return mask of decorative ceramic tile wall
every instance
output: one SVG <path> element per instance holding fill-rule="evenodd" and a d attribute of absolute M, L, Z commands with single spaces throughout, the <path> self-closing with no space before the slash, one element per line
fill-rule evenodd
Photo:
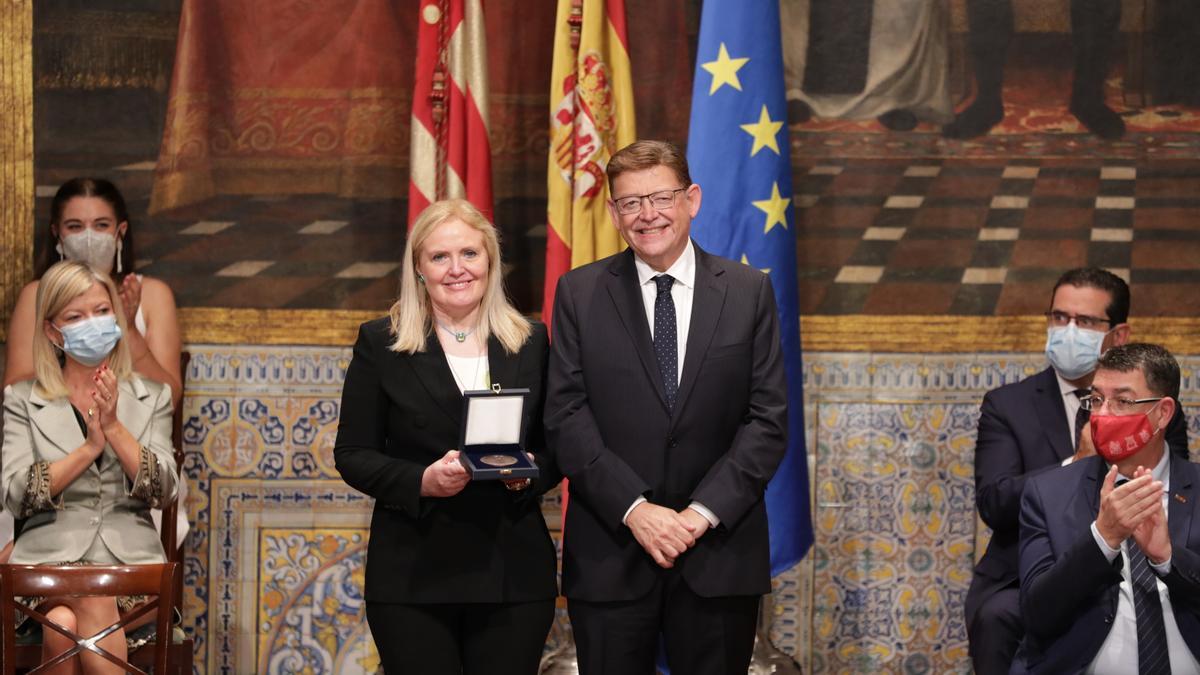
<path fill-rule="evenodd" d="M 806 418 L 814 492 L 817 543 L 805 562 L 775 580 L 772 639 L 813 673 L 878 672 L 939 673 L 968 671 L 962 608 L 977 540 L 973 487 L 973 451 L 979 400 L 987 390 L 1038 372 L 1044 365 L 1041 355 L 888 355 L 813 353 L 806 354 Z M 185 473 L 192 484 L 187 509 L 194 526 L 186 547 L 186 626 L 197 640 L 197 673 L 373 673 L 379 664 L 364 617 L 361 589 L 371 500 L 342 484 L 332 462 L 342 378 L 350 356 L 348 349 L 193 346 L 185 402 Z M 1184 359 L 1184 404 L 1200 384 L 1200 358 Z M 553 530 L 558 528 L 556 496 L 544 508 Z M 548 643 L 556 647 L 565 633 L 557 626 Z"/>

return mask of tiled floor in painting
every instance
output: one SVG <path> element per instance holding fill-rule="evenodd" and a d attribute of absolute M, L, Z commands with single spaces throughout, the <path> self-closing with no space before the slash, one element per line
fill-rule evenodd
<path fill-rule="evenodd" d="M 795 178 L 802 314 L 941 314 L 986 315 L 1034 314 L 1043 312 L 1054 280 L 1065 269 L 1088 264 L 1107 268 L 1130 281 L 1139 315 L 1192 316 L 1200 310 L 1200 164 L 1189 160 L 1151 162 L 1047 159 L 1010 161 L 983 158 L 930 160 L 826 160 L 798 168 Z"/>
<path fill-rule="evenodd" d="M 1200 160 L 1003 159 L 954 157 L 937 159 L 818 159 L 796 166 L 794 181 L 802 314 L 927 314 L 1000 315 L 1041 313 L 1054 278 L 1066 267 L 1102 265 L 1130 280 L 1140 316 L 1200 314 Z M 402 200 L 352 200 L 323 195 L 225 197 L 147 217 L 153 164 L 145 161 L 106 171 L 126 192 L 135 223 L 140 271 L 167 280 L 183 306 L 385 309 L 393 298 L 405 231 L 406 205 Z M 545 240 L 539 203 L 527 199 L 511 208 L 499 207 L 497 219 L 503 231 L 507 284 L 523 310 L 539 310 Z M 43 222 L 55 184 L 39 180 L 39 223 Z M 56 169 L 55 182 L 71 173 Z"/>

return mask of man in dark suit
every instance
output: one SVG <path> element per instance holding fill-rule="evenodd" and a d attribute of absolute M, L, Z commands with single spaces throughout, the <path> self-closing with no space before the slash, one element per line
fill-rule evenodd
<path fill-rule="evenodd" d="M 1122 0 L 1070 0 L 1070 19 L 1074 57 L 1074 76 L 1069 111 L 1093 134 L 1106 139 L 1117 139 L 1125 133 L 1125 126 L 1120 116 L 1105 104 L 1103 90 L 1111 59 L 1112 49 L 1119 43 L 1118 34 Z M 1002 90 L 1007 50 L 1014 33 L 1013 0 L 967 0 L 970 51 L 974 69 L 977 93 L 974 102 L 942 130 L 946 137 L 963 139 L 984 135 L 1004 117 Z"/>
<path fill-rule="evenodd" d="M 1047 317 L 1047 354 L 1052 367 L 1017 383 L 1003 386 L 986 394 L 982 405 L 975 455 L 976 501 L 980 516 L 993 532 L 986 552 L 975 568 L 965 605 L 970 650 L 975 672 L 982 675 L 1007 673 L 1024 628 L 1019 614 L 1017 562 L 1018 520 L 1021 493 L 1029 477 L 1094 453 L 1086 429 L 1087 411 L 1081 408 L 1080 396 L 1087 395 L 1100 352 L 1129 342 L 1129 288 L 1123 280 L 1102 269 L 1082 268 L 1065 272 L 1056 283 Z M 1188 452 L 1187 429 L 1178 405 L 1166 433 L 1171 449 L 1185 459 Z"/>
<path fill-rule="evenodd" d="M 1101 357 L 1085 407 L 1093 411 L 1089 422 L 1098 455 L 1083 458 L 1064 468 L 1028 479 L 1021 501 L 1020 524 L 1021 611 L 1027 628 L 1011 672 L 1026 673 L 1168 674 L 1200 672 L 1200 530 L 1194 527 L 1193 511 L 1200 496 L 1200 467 L 1166 451 L 1165 430 L 1177 406 L 1180 370 L 1170 352 L 1156 345 L 1137 343 L 1114 348 Z"/>
<path fill-rule="evenodd" d="M 786 387 L 773 291 L 768 277 L 753 268 L 704 253 L 689 237 L 691 220 L 701 207 L 701 188 L 691 182 L 684 156 L 670 144 L 643 140 L 618 151 L 608 163 L 611 217 L 631 249 L 564 274 L 557 285 L 546 413 L 546 434 L 570 483 L 570 501 L 566 516 L 562 582 L 577 645 L 580 669 L 583 674 L 653 674 L 655 649 L 661 633 L 670 667 L 676 673 L 745 673 L 750 662 L 759 597 L 770 590 L 768 541 L 764 491 L 786 449 Z"/>

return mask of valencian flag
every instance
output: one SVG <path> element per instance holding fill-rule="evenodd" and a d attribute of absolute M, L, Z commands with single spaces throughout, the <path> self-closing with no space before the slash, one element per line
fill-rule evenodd
<path fill-rule="evenodd" d="M 756 267 L 770 275 L 778 306 L 789 395 L 788 416 L 788 452 L 766 491 L 770 536 L 772 574 L 782 573 L 800 560 L 813 542 L 804 436 L 802 382 L 795 236 L 792 215 L 792 186 L 781 46 L 779 8 L 777 0 L 707 0 L 703 3 L 689 133 L 688 158 L 692 178 L 703 188 L 703 204 L 692 226 L 692 235 L 704 250 Z"/>
<path fill-rule="evenodd" d="M 624 245 L 605 206 L 609 197 L 605 169 L 613 153 L 636 140 L 633 93 L 628 49 L 624 0 L 558 0 L 551 84 L 547 246 L 543 316 L 549 325 L 557 279 L 571 269 L 618 252 Z"/>
<path fill-rule="evenodd" d="M 481 0 L 422 0 L 420 8 L 411 132 L 411 178 L 409 194 L 409 226 L 431 202 L 447 198 L 466 198 L 492 221 L 493 206 L 490 146 L 488 135 L 488 96 L 485 28 Z"/>

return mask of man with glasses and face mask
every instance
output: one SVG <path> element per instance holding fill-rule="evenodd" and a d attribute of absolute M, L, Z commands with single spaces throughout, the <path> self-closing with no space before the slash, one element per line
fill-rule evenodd
<path fill-rule="evenodd" d="M 975 455 L 976 503 L 982 520 L 992 529 L 992 538 L 982 559 L 976 565 L 964 607 L 974 671 L 980 674 L 1007 673 L 1024 629 L 1018 605 L 1018 518 L 1022 491 L 1029 477 L 1095 454 L 1087 429 L 1088 412 L 1079 401 L 1089 394 L 1098 359 L 1110 348 L 1126 344 L 1131 336 L 1127 321 L 1130 302 L 1129 286 L 1114 274 L 1098 268 L 1079 268 L 1064 273 L 1055 285 L 1047 315 L 1046 354 L 1051 367 L 1017 383 L 1002 386 L 986 394 L 982 405 Z M 1171 451 L 1186 459 L 1188 451 L 1186 423 L 1177 405 L 1165 433 Z"/>
<path fill-rule="evenodd" d="M 1109 349 L 1100 359 L 1083 406 L 1090 411 L 1089 426 L 1098 456 L 1082 457 L 1061 470 L 1031 477 L 1026 483 L 1020 503 L 1020 604 L 1025 630 L 1011 673 L 1094 673 L 1098 675 L 1200 673 L 1200 531 L 1193 523 L 1196 500 L 1200 499 L 1200 467 L 1166 450 L 1168 422 L 1177 411 L 1181 370 L 1171 353 L 1157 345 L 1135 343 Z"/>

